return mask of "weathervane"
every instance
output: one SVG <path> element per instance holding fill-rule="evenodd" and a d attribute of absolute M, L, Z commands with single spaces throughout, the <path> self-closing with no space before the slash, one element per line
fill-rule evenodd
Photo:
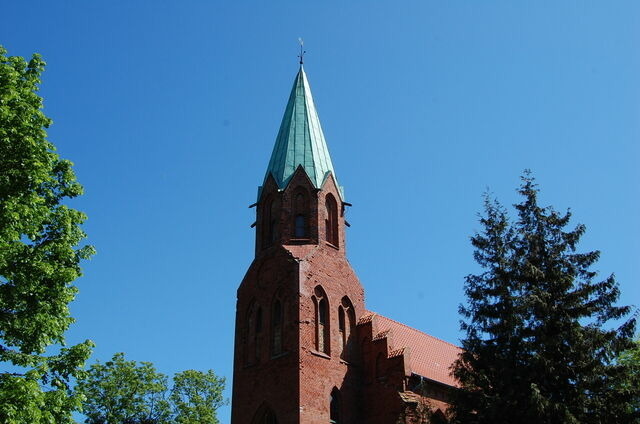
<path fill-rule="evenodd" d="M 300 60 L 299 59 L 299 63 L 302 65 L 303 64 L 304 54 L 307 52 L 303 50 L 303 46 L 304 42 L 302 38 L 300 36 L 298 39 L 300 46 L 300 53 L 298 56 Z"/>

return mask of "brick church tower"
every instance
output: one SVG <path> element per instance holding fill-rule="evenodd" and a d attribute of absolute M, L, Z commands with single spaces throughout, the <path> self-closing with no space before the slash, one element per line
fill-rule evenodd
<path fill-rule="evenodd" d="M 263 183 L 258 192 L 255 227 L 256 233 L 255 257 L 237 291 L 237 299 L 231 424 L 396 423 L 399 416 L 406 417 L 400 422 L 413 423 L 407 411 L 416 408 L 427 392 L 416 393 L 411 389 L 427 382 L 431 384 L 428 398 L 435 402 L 446 401 L 446 391 L 455 385 L 448 376 L 447 368 L 457 353 L 457 348 L 389 319 L 365 310 L 363 288 L 346 258 L 345 207 L 349 206 L 338 183 L 302 64 L 294 82 Z M 412 348 L 419 354 L 412 362 L 409 352 Z M 441 363 L 426 358 L 432 352 Z M 399 343 L 393 343 L 392 334 L 396 334 Z"/>

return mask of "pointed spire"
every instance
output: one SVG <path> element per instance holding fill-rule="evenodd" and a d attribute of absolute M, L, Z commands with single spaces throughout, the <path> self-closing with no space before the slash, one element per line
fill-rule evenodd
<path fill-rule="evenodd" d="M 335 173 L 313 100 L 309 84 L 302 63 L 292 88 L 268 167 L 265 179 L 271 174 L 274 178 L 279 188 L 285 188 L 297 167 L 301 165 L 316 188 L 320 188 L 330 171 L 336 179 Z"/>

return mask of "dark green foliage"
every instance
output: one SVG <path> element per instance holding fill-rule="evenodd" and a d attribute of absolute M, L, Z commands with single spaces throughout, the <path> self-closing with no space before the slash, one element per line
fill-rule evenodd
<path fill-rule="evenodd" d="M 454 374 L 462 384 L 451 410 L 459 423 L 516 423 L 520 424 L 569 423 L 619 423 L 634 422 L 628 405 L 638 393 L 638 387 L 627 390 L 613 390 L 629 376 L 630 366 L 615 360 L 623 350 L 631 348 L 635 319 L 628 319 L 617 328 L 612 324 L 630 315 L 630 307 L 614 306 L 620 293 L 613 275 L 601 281 L 594 281 L 597 274 L 589 269 L 598 260 L 599 252 L 578 253 L 575 248 L 586 228 L 581 224 L 567 231 L 571 213 L 559 214 L 550 207 L 543 208 L 537 205 L 538 188 L 527 171 L 519 191 L 524 200 L 515 206 L 518 218 L 511 223 L 503 206 L 486 196 L 485 201 L 485 215 L 480 219 L 484 230 L 470 239 L 475 249 L 474 257 L 484 270 L 480 275 L 468 275 L 465 286 L 467 304 L 459 307 L 463 318 L 461 328 L 466 334 L 463 344 L 464 352 L 454 366 Z"/>
<path fill-rule="evenodd" d="M 76 248 L 85 236 L 80 226 L 86 218 L 84 214 L 63 204 L 65 200 L 82 194 L 82 188 L 75 178 L 71 162 L 61 159 L 46 137 L 51 121 L 42 111 L 42 99 L 37 93 L 45 63 L 37 54 L 27 63 L 22 57 L 8 57 L 4 48 L 0 47 L 0 365 L 0 423 L 71 423 L 71 410 L 78 409 L 81 400 L 70 391 L 70 380 L 81 372 L 80 368 L 90 354 L 92 345 L 89 341 L 73 347 L 61 349 L 57 355 L 48 356 L 42 355 L 50 345 L 64 345 L 64 333 L 73 321 L 68 306 L 78 290 L 71 283 L 82 274 L 78 263 L 94 254 L 91 246 Z"/>
<path fill-rule="evenodd" d="M 217 424 L 216 410 L 226 403 L 222 394 L 225 382 L 224 378 L 217 377 L 212 370 L 205 372 L 190 370 L 176 374 L 173 379 L 173 387 L 169 392 L 167 376 L 157 371 L 151 362 L 126 361 L 122 352 L 113 356 L 112 360 L 103 364 L 99 362 L 92 365 L 87 372 L 78 382 L 77 391 L 85 397 L 84 412 L 87 417 L 85 422 L 91 424 Z"/>

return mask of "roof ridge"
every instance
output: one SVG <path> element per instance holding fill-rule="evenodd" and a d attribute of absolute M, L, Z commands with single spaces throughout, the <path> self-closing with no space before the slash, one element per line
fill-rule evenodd
<path fill-rule="evenodd" d="M 418 332 L 428 337 L 449 345 L 458 349 L 461 349 L 461 347 L 454 344 L 431 335 L 423 331 L 407 325 L 399 322 L 393 319 L 387 317 L 378 313 L 370 311 L 366 311 L 381 317 L 407 328 Z"/>

